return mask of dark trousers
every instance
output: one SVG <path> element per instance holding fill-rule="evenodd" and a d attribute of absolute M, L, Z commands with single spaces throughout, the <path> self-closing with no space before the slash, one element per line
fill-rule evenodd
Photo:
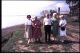
<path fill-rule="evenodd" d="M 46 25 L 44 26 L 45 34 L 45 40 L 47 43 L 47 40 L 50 41 L 51 29 L 51 25 Z"/>

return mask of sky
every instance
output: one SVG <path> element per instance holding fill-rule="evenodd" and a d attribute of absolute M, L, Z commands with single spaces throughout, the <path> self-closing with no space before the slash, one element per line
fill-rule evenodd
<path fill-rule="evenodd" d="M 26 15 L 30 14 L 32 16 L 40 16 L 41 14 L 39 13 L 43 10 L 48 10 L 53 9 L 57 11 L 58 7 L 61 7 L 61 11 L 69 11 L 69 7 L 68 6 L 65 2 L 66 1 L 2 1 L 2 28 L 4 28 L 16 25 L 25 23 L 26 19 Z"/>

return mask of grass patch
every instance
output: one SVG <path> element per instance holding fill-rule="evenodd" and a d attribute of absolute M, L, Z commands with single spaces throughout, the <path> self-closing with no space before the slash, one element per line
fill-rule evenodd
<path fill-rule="evenodd" d="M 18 41 L 16 40 L 22 36 L 22 31 L 15 31 L 13 34 L 13 35 L 8 41 L 2 48 L 2 52 L 9 52 L 14 51 L 13 48 L 15 46 L 15 42 Z"/>

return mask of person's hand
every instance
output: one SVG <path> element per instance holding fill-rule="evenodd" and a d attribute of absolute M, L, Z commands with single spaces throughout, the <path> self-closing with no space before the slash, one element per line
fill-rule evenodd
<path fill-rule="evenodd" d="M 35 23 L 35 25 L 36 25 L 36 24 Z"/>
<path fill-rule="evenodd" d="M 39 27 L 37 26 L 37 28 L 41 28 Z"/>

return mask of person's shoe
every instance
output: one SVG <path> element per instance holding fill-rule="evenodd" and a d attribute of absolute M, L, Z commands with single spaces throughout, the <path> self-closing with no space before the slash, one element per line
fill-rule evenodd
<path fill-rule="evenodd" d="M 38 43 L 42 43 L 40 39 L 38 42 Z"/>
<path fill-rule="evenodd" d="M 30 42 L 29 40 L 27 44 L 31 43 Z"/>
<path fill-rule="evenodd" d="M 64 40 L 61 40 L 62 43 L 64 43 Z"/>
<path fill-rule="evenodd" d="M 51 40 L 48 40 L 47 43 L 51 43 Z"/>
<path fill-rule="evenodd" d="M 49 41 L 44 41 L 47 43 Z"/>
<path fill-rule="evenodd" d="M 35 41 L 36 44 L 38 41 Z"/>
<path fill-rule="evenodd" d="M 50 38 L 48 41 L 51 42 Z"/>
<path fill-rule="evenodd" d="M 31 42 L 29 39 L 27 44 L 30 44 Z"/>

